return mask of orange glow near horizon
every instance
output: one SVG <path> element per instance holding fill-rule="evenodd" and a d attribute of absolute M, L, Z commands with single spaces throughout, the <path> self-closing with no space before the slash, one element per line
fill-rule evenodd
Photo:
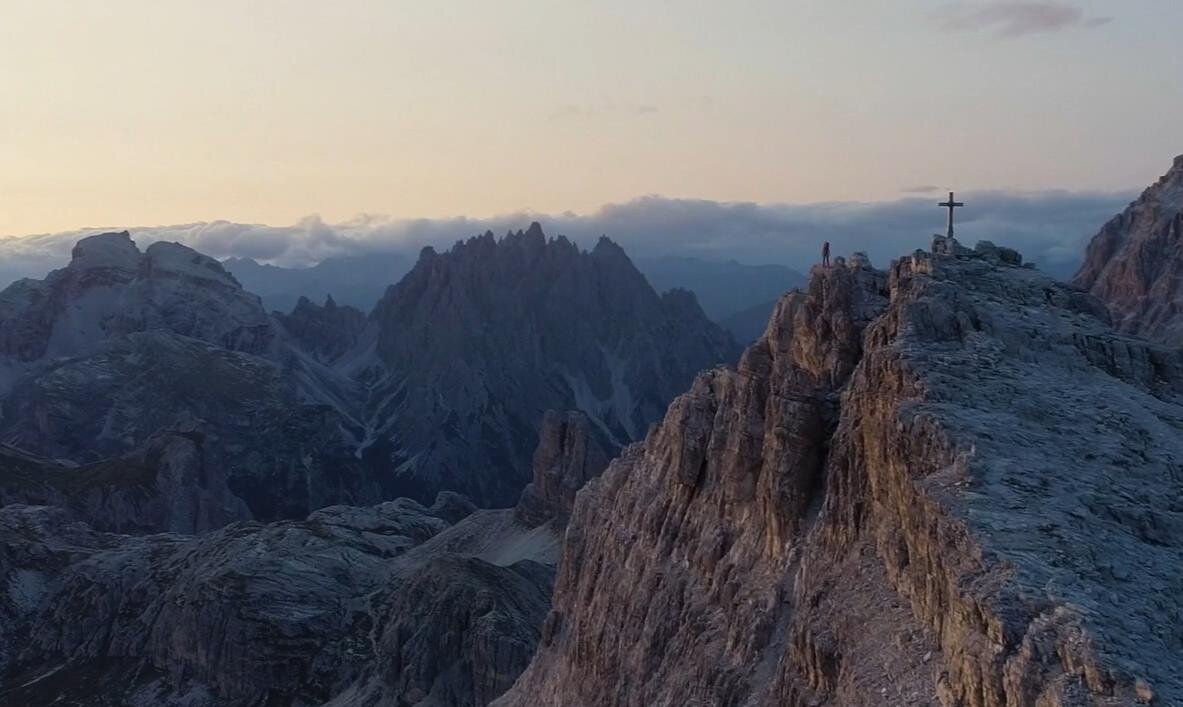
<path fill-rule="evenodd" d="M 1183 63 L 1173 29 L 1183 24 L 1183 6 L 1151 9 L 1097 1 L 1089 12 L 1115 16 L 1112 22 L 1011 37 L 947 29 L 932 18 L 940 2 L 841 3 L 751 1 L 727 7 L 714 3 L 393 2 L 350 0 L 342 3 L 118 0 L 102 2 L 7 2 L 0 27 L 1 94 L 0 236 L 92 226 L 145 225 L 216 219 L 287 224 L 313 212 L 335 222 L 367 211 L 411 218 L 520 211 L 584 213 L 645 194 L 764 202 L 892 199 L 914 184 L 963 189 L 1121 189 L 1144 185 L 1179 148 L 1174 121 L 1183 110 L 1174 72 Z"/>

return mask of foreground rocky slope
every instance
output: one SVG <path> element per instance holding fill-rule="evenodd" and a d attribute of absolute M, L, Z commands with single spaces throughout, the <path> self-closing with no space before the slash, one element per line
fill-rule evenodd
<path fill-rule="evenodd" d="M 642 443 L 631 447 L 579 495 L 565 540 L 554 598 L 537 656 L 500 705 L 939 705 L 956 706 L 1177 704 L 1183 701 L 1178 605 L 1183 597 L 1183 511 L 1178 502 L 1178 459 L 1183 458 L 1183 358 L 1113 332 L 1098 300 L 1016 264 L 1014 253 L 983 245 L 974 254 L 941 242 L 937 255 L 917 251 L 882 273 L 858 263 L 814 271 L 808 289 L 782 298 L 764 336 L 745 353 L 737 371 L 718 369 L 702 374 Z"/>
<path fill-rule="evenodd" d="M 234 524 L 195 539 L 176 535 L 114 536 L 97 533 L 52 508 L 11 505 L 0 509 L 0 566 L 5 566 L 11 605 L 0 607 L 7 675 L 0 683 L 0 703 L 92 705 L 362 705 L 383 704 L 484 705 L 506 689 L 529 661 L 547 608 L 555 556 L 553 551 L 508 559 L 482 553 L 475 539 L 502 546 L 533 533 L 512 522 L 512 511 L 482 511 L 452 527 L 441 506 L 429 509 L 405 500 L 368 508 L 333 507 L 316 512 L 304 521 L 270 524 Z M 555 548 L 554 538 L 540 546 Z"/>
<path fill-rule="evenodd" d="M 729 360 L 735 347 L 728 334 L 707 319 L 691 294 L 681 290 L 658 296 L 618 246 L 605 238 L 587 253 L 563 237 L 548 240 L 537 223 L 498 241 L 491 233 L 457 244 L 446 254 L 426 248 L 414 269 L 390 290 L 370 315 L 370 325 L 355 355 L 344 357 L 339 366 L 368 383 L 366 456 L 394 467 L 400 493 L 424 500 L 443 488 L 465 493 L 482 505 L 511 505 L 525 486 L 539 418 L 546 409 L 577 409 L 587 414 L 603 447 L 615 447 L 640 437 L 702 368 Z"/>
<path fill-rule="evenodd" d="M 150 498 L 151 456 L 100 469 L 51 469 L 43 462 L 0 448 L 0 607 L 0 704 L 129 705 L 191 707 L 321 705 L 359 707 L 375 705 L 485 706 L 509 688 L 533 655 L 549 603 L 562 526 L 576 485 L 603 463 L 600 457 L 588 458 L 589 426 L 582 414 L 548 414 L 534 468 L 536 492 L 517 509 L 477 510 L 464 498 L 445 492 L 428 508 L 406 498 L 371 507 L 333 506 L 300 520 L 267 524 L 239 522 L 197 537 L 179 534 L 131 536 L 96 531 L 99 522 L 114 523 L 86 503 L 100 487 L 113 494 L 129 483 L 127 463 L 142 464 L 136 493 Z M 179 442 L 163 440 L 145 454 L 167 450 Z M 26 496 L 5 495 L 13 486 Z"/>
<path fill-rule="evenodd" d="M 1073 282 L 1091 291 L 1105 301 L 1113 314 L 1115 326 L 1119 331 L 1139 335 L 1175 346 L 1183 344 L 1183 206 L 1183 156 L 1178 156 L 1169 171 L 1120 214 L 1107 223 L 1089 244 L 1084 261 Z"/>

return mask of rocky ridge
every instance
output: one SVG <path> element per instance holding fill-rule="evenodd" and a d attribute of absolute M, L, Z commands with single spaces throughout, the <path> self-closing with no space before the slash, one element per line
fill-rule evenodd
<path fill-rule="evenodd" d="M 1089 243 L 1083 264 L 1072 282 L 1103 299 L 1109 307 L 1117 330 L 1176 346 L 1183 344 L 1183 279 L 1180 265 L 1183 261 L 1183 154 L 1175 159 L 1173 166 L 1159 181 L 1145 190 L 1126 210 L 1109 221 Z"/>
<path fill-rule="evenodd" d="M 1183 577 L 1183 509 L 1177 503 L 1183 420 L 1183 357 L 1114 332 L 1098 300 L 1019 265 L 1015 252 L 983 243 L 973 252 L 940 238 L 932 253 L 918 251 L 879 273 L 859 261 L 813 271 L 808 289 L 782 298 L 763 337 L 746 351 L 737 370 L 708 370 L 670 407 L 663 422 L 579 493 L 564 541 L 553 604 L 532 664 L 498 705 L 941 705 L 961 707 L 1174 704 L 1183 699 L 1177 614 Z"/>
<path fill-rule="evenodd" d="M 396 469 L 400 493 L 423 500 L 444 488 L 467 494 L 484 506 L 512 505 L 527 482 L 538 421 L 547 408 L 584 411 L 604 448 L 617 447 L 639 437 L 701 368 L 728 360 L 735 348 L 728 334 L 707 319 L 690 292 L 675 291 L 658 296 L 620 248 L 604 237 L 587 253 L 562 236 L 548 240 L 538 223 L 498 240 L 490 233 L 457 244 L 445 254 L 426 248 L 412 271 L 388 292 L 372 313 L 356 352 L 341 359 L 337 366 L 368 385 L 366 455 Z"/>

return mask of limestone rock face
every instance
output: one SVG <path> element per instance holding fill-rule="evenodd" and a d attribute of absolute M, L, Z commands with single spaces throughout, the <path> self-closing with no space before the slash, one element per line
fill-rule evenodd
<path fill-rule="evenodd" d="M 372 313 L 358 350 L 339 364 L 369 385 L 366 454 L 395 467 L 402 494 L 426 500 L 442 489 L 458 490 L 485 506 L 512 506 L 527 483 L 538 423 L 547 409 L 583 411 L 598 434 L 616 447 L 643 436 L 647 425 L 659 419 L 669 401 L 688 386 L 698 370 L 730 359 L 735 347 L 728 335 L 705 317 L 691 293 L 677 291 L 658 296 L 617 245 L 604 238 L 588 253 L 562 237 L 549 241 L 536 223 L 528 231 L 513 233 L 498 241 L 491 233 L 457 244 L 446 254 L 426 248 L 414 269 L 385 296 Z"/>
<path fill-rule="evenodd" d="M 603 471 L 608 462 L 608 457 L 601 444 L 594 436 L 587 415 L 577 411 L 562 413 L 548 410 L 544 417 L 539 435 L 539 443 L 533 458 L 533 482 L 524 490 L 516 510 L 522 522 L 532 527 L 554 520 L 561 526 L 565 524 L 573 506 L 576 494 L 589 480 Z"/>
<path fill-rule="evenodd" d="M 1176 346 L 1183 344 L 1183 281 L 1180 277 L 1180 264 L 1183 260 L 1183 156 L 1179 156 L 1169 171 L 1120 214 L 1107 223 L 1088 245 L 1084 261 L 1073 282 L 1099 296 L 1108 306 L 1118 330 Z"/>
<path fill-rule="evenodd" d="M 1113 332 L 1094 298 L 1023 267 L 1017 257 L 987 246 L 975 251 L 942 243 L 941 256 L 923 252 L 895 261 L 886 273 L 862 267 L 815 268 L 808 289 L 782 298 L 764 336 L 745 353 L 737 370 L 705 371 L 642 442 L 629 448 L 579 494 L 566 534 L 553 602 L 534 661 L 499 705 L 944 705 L 948 707 L 1127 705 L 1152 694 L 1156 705 L 1183 701 L 1177 608 L 1183 595 L 1183 509 L 1179 509 L 1177 461 L 1183 454 L 1183 356 Z"/>

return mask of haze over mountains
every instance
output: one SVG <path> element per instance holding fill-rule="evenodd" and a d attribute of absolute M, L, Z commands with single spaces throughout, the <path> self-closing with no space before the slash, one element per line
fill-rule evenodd
<path fill-rule="evenodd" d="M 272 265 L 262 265 L 251 259 L 237 258 L 227 259 L 223 264 L 248 290 L 260 295 L 265 306 L 272 310 L 289 311 L 303 297 L 319 302 L 331 295 L 335 302 L 367 311 L 372 309 L 392 282 L 397 282 L 410 270 L 411 262 L 403 254 L 379 254 L 330 258 L 310 268 L 284 268 Z M 781 292 L 804 283 L 804 276 L 792 269 L 778 265 L 743 265 L 733 260 L 713 261 L 681 256 L 638 259 L 636 266 L 659 294 L 678 288 L 694 292 L 707 315 L 715 322 L 725 324 L 731 316 L 754 306 L 764 306 L 764 319 L 771 310 L 771 304 Z M 744 344 L 756 337 L 743 335 Z"/>
<path fill-rule="evenodd" d="M 691 257 L 714 262 L 732 260 L 749 265 L 780 264 L 804 273 L 818 258 L 822 241 L 831 241 L 836 253 L 867 251 L 875 262 L 885 262 L 912 247 L 917 233 L 930 233 L 943 222 L 935 204 L 944 193 L 929 186 L 923 194 L 894 201 L 859 203 L 773 204 L 648 197 L 604 206 L 588 215 L 515 213 L 486 218 L 401 219 L 368 215 L 331 225 L 312 215 L 289 227 L 215 221 L 168 226 L 125 226 L 0 239 L 0 285 L 20 277 L 40 277 L 68 262 L 70 250 L 78 239 L 105 230 L 130 230 L 142 247 L 159 240 L 180 242 L 217 259 L 245 258 L 289 268 L 308 268 L 330 258 L 389 253 L 403 254 L 408 269 L 423 246 L 446 249 L 459 238 L 487 231 L 502 234 L 535 220 L 545 223 L 550 233 L 563 234 L 587 249 L 602 235 L 610 235 L 643 267 L 648 258 Z M 1042 269 L 1059 277 L 1069 277 L 1080 263 L 1087 239 L 1137 194 L 1132 184 L 1129 191 L 1105 194 L 1058 192 L 959 192 L 972 206 L 960 221 L 959 234 L 968 242 L 981 238 L 1004 240 L 1023 250 Z M 306 293 L 319 302 L 325 293 Z M 343 304 L 349 301 L 334 293 Z"/>
<path fill-rule="evenodd" d="M 273 315 L 217 260 L 175 243 L 139 247 L 126 232 L 81 239 L 66 269 L 0 291 L 0 704 L 368 706 L 896 705 L 1094 707 L 1183 701 L 1177 607 L 1183 600 L 1183 512 L 1176 501 L 1183 413 L 1183 356 L 1174 344 L 1178 258 L 1153 258 L 1179 248 L 1179 159 L 1171 172 L 1097 235 L 1075 285 L 1048 277 L 1011 248 L 933 239 L 929 250 L 904 249 L 888 265 L 859 255 L 812 268 L 805 288 L 779 296 L 757 340 L 742 353 L 688 291 L 659 292 L 616 242 L 603 238 L 587 251 L 534 225 L 499 239 L 490 232 L 441 251 L 427 249 L 369 312 L 320 297 Z"/>

